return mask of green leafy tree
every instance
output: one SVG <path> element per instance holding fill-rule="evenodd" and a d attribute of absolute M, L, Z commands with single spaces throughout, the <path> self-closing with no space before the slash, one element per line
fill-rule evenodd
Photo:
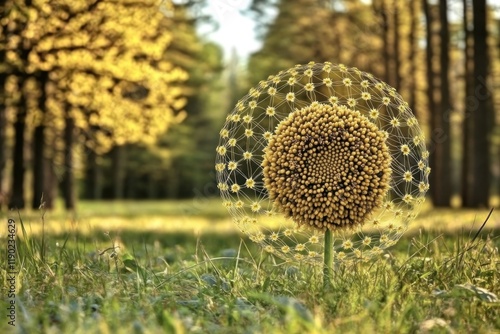
<path fill-rule="evenodd" d="M 312 60 L 317 61 L 330 61 L 336 63 L 344 63 L 361 68 L 381 77 L 385 69 L 380 59 L 383 27 L 374 11 L 375 6 L 362 1 L 332 1 L 310 0 L 286 1 L 254 0 L 250 10 L 259 15 L 266 13 L 266 6 L 274 6 L 277 13 L 274 20 L 264 19 L 259 28 L 262 33 L 263 47 L 249 59 L 250 84 L 254 84 L 269 75 L 296 64 L 306 63 Z"/>

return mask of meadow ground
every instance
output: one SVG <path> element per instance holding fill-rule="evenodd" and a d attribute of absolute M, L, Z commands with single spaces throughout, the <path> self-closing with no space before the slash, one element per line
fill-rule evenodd
<path fill-rule="evenodd" d="M 2 213 L 0 273 L 3 279 L 1 305 L 0 332 L 37 333 L 500 333 L 500 256 L 500 212 L 494 212 L 482 230 L 481 226 L 488 215 L 488 210 L 433 210 L 425 207 L 417 220 L 398 243 L 377 260 L 346 267 L 336 266 L 331 289 L 323 291 L 321 269 L 309 265 L 285 264 L 263 252 L 244 236 L 238 233 L 217 199 L 203 199 L 172 202 L 81 202 L 77 214 L 68 214 L 61 210 Z M 14 219 L 17 230 L 15 262 L 8 259 L 8 218 Z M 15 328 L 10 323 L 11 300 L 15 301 Z M 12 281 L 11 271 L 19 272 Z"/>

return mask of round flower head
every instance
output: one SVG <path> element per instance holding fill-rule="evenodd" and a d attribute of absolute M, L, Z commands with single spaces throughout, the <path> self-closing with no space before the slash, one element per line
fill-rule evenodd
<path fill-rule="evenodd" d="M 251 240 L 262 245 L 263 249 L 288 261 L 303 261 L 322 264 L 323 244 L 323 232 L 326 228 L 334 232 L 334 260 L 340 262 L 369 258 L 380 253 L 399 239 L 414 218 L 428 188 L 428 152 L 425 148 L 423 135 L 408 105 L 394 89 L 371 75 L 354 68 L 328 63 L 312 63 L 299 65 L 263 80 L 239 101 L 226 119 L 216 151 L 216 169 L 218 186 L 225 206 L 242 232 L 248 234 Z"/>
<path fill-rule="evenodd" d="M 389 188 L 391 159 L 384 135 L 370 120 L 359 113 L 342 106 L 317 103 L 293 112 L 279 124 L 273 137 L 266 148 L 263 163 L 264 184 L 273 203 L 288 217 L 292 218 L 296 223 L 308 225 L 321 229 L 327 228 L 332 229 L 362 225 L 371 211 L 380 207 Z"/>

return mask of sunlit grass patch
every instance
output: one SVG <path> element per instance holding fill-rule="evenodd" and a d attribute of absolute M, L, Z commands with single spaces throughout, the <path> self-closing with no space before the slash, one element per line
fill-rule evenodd
<path fill-rule="evenodd" d="M 219 199 L 193 199 L 178 201 L 82 201 L 76 213 L 66 213 L 60 205 L 53 211 L 45 212 L 41 210 L 28 210 L 20 212 L 23 218 L 29 224 L 30 234 L 38 234 L 44 228 L 47 233 L 59 234 L 64 232 L 77 230 L 83 234 L 88 235 L 98 231 L 121 231 L 126 230 L 165 233 L 176 231 L 196 234 L 205 232 L 222 233 L 236 233 L 237 230 Z M 482 220 L 488 213 L 489 209 L 464 209 L 434 208 L 426 201 L 415 221 L 410 226 L 410 233 L 421 229 L 451 232 L 472 229 L 479 226 Z M 266 228 L 274 229 L 283 224 L 282 218 L 272 216 L 266 218 Z M 491 229 L 500 229 L 500 214 L 494 213 L 486 226 Z M 13 211 L 8 214 L 0 213 L 0 217 L 4 219 L 8 216 L 17 217 L 18 213 Z M 42 214 L 45 218 L 45 224 L 42 224 Z"/>
<path fill-rule="evenodd" d="M 13 214 L 18 224 L 19 268 L 17 292 L 18 300 L 18 328 L 21 332 L 100 333 L 190 333 L 216 332 L 221 333 L 327 333 L 422 332 L 428 331 L 491 333 L 499 330 L 500 263 L 497 212 L 493 214 L 481 233 L 474 239 L 487 213 L 482 211 L 463 211 L 458 215 L 451 210 L 436 211 L 425 208 L 412 233 L 407 234 L 378 260 L 349 266 L 338 265 L 335 269 L 332 290 L 325 294 L 321 282 L 321 268 L 278 260 L 238 233 L 229 219 L 217 219 L 203 215 L 149 214 L 155 210 L 152 206 L 149 212 L 129 217 L 110 215 L 91 216 L 91 210 L 81 212 L 81 220 L 56 220 L 56 213 L 46 213 L 42 223 L 40 211 L 21 215 L 26 232 L 24 236 L 17 213 Z M 440 214 L 432 224 L 425 225 L 425 220 L 433 217 Z M 0 332 L 5 332 L 7 323 L 1 322 Z M 3 264 L 0 269 L 5 280 L 6 271 Z M 175 202 L 164 204 L 177 208 Z M 107 205 L 99 202 L 99 209 Z M 476 225 L 471 225 L 476 215 Z"/>

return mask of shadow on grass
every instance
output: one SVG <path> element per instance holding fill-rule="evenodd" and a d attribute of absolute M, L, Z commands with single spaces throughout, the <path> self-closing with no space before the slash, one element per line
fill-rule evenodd
<path fill-rule="evenodd" d="M 214 233 L 206 232 L 198 234 L 186 232 L 175 232 L 141 231 L 125 229 L 111 232 L 95 228 L 91 234 L 82 234 L 77 231 L 54 234 L 45 234 L 45 244 L 53 250 L 62 245 L 68 249 L 83 248 L 88 251 L 99 251 L 116 245 L 120 247 L 122 252 L 128 252 L 140 257 L 148 254 L 158 256 L 162 254 L 171 259 L 182 259 L 191 258 L 196 255 L 202 253 L 209 256 L 220 256 L 226 253 L 235 255 L 239 248 L 243 248 L 244 253 L 256 256 L 262 251 L 261 247 L 249 240 L 248 236 L 235 232 Z M 478 232 L 478 228 L 458 231 L 415 230 L 409 231 L 393 246 L 387 250 L 392 253 L 405 254 L 412 253 L 420 245 L 424 245 L 436 240 L 453 250 L 459 239 L 461 245 L 472 241 Z M 490 239 L 494 246 L 500 248 L 500 229 L 488 229 L 488 225 L 477 235 L 478 239 Z M 35 236 L 32 240 L 41 240 L 41 236 Z"/>
<path fill-rule="evenodd" d="M 157 255 L 160 253 L 170 254 L 170 257 L 189 257 L 190 253 L 194 255 L 198 251 L 203 251 L 210 255 L 219 255 L 227 249 L 237 250 L 243 240 L 247 248 L 254 254 L 260 252 L 260 247 L 250 241 L 246 241 L 246 237 L 238 233 L 205 233 L 197 235 L 186 232 L 168 232 L 168 233 L 148 231 L 140 232 L 133 230 L 122 229 L 118 232 L 111 232 L 98 229 L 94 229 L 90 235 L 86 233 L 73 232 L 52 234 L 45 234 L 45 242 L 49 248 L 55 248 L 64 246 L 68 249 L 74 249 L 83 247 L 88 251 L 96 251 L 111 247 L 115 245 L 121 248 L 121 250 L 139 255 L 144 254 L 147 252 Z M 37 236 L 29 239 L 37 241 L 41 240 L 41 236 Z"/>

